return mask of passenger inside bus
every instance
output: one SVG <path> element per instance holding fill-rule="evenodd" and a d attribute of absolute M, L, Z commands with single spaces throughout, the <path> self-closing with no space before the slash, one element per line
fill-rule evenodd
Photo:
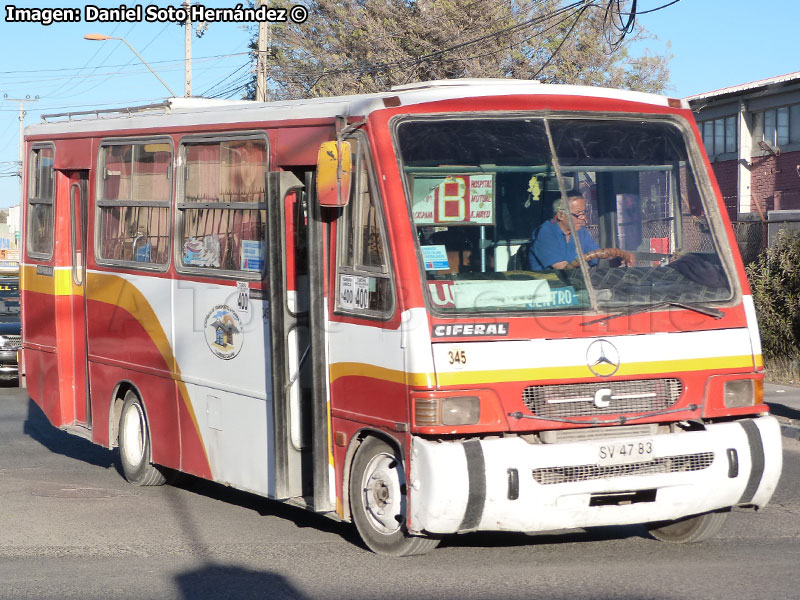
<path fill-rule="evenodd" d="M 529 250 L 529 261 L 531 270 L 536 271 L 567 268 L 577 257 L 577 251 L 570 227 L 568 210 L 572 217 L 574 227 L 584 254 L 599 250 L 598 244 L 584 226 L 587 220 L 586 203 L 582 194 L 578 190 L 567 191 L 568 207 L 565 211 L 561 198 L 553 202 L 554 217 L 538 226 L 532 235 L 532 243 Z M 621 258 L 623 264 L 630 267 L 634 266 L 634 255 L 626 251 Z M 595 266 L 599 261 L 595 258 L 588 261 L 589 266 Z"/>

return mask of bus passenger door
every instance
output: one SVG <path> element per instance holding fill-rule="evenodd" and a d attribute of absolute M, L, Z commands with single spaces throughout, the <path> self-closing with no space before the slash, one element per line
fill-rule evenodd
<path fill-rule="evenodd" d="M 300 373 L 303 366 L 303 347 L 308 348 L 308 334 L 304 315 L 306 308 L 297 288 L 298 279 L 293 220 L 293 208 L 301 196 L 303 184 L 293 173 L 283 171 L 269 173 L 268 231 L 269 320 L 271 347 L 273 410 L 273 463 L 274 493 L 277 498 L 307 497 L 310 486 L 304 477 L 305 427 L 302 419 L 303 403 Z"/>
<path fill-rule="evenodd" d="M 331 497 L 327 383 L 325 353 L 322 226 L 312 202 L 306 201 L 314 183 L 309 174 L 304 185 L 292 172 L 274 172 L 269 174 L 270 206 L 274 208 L 269 214 L 269 242 L 270 335 L 271 339 L 274 443 L 273 464 L 276 495 L 280 498 L 302 497 L 309 508 L 319 512 L 333 511 L 336 500 Z"/>
<path fill-rule="evenodd" d="M 86 323 L 86 298 L 85 294 L 86 266 L 87 214 L 88 171 L 76 171 L 69 174 L 70 261 L 69 280 L 65 282 L 65 289 L 70 289 L 71 335 L 66 336 L 65 340 L 71 338 L 71 375 L 73 390 L 75 423 L 91 428 L 91 417 L 89 397 L 88 358 Z"/>

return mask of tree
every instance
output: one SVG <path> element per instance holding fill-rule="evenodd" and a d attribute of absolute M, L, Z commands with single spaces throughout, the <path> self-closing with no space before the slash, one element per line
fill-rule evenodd
<path fill-rule="evenodd" d="M 634 24 L 633 15 L 626 12 L 626 0 L 581 0 L 569 3 L 557 0 L 315 0 L 306 2 L 310 17 L 302 24 L 273 25 L 269 73 L 272 98 L 284 99 L 387 91 L 391 86 L 416 81 L 473 77 L 535 79 L 543 82 L 597 85 L 661 93 L 668 81 L 668 56 L 630 56 L 629 45 L 648 34 Z M 250 98 L 254 97 L 254 80 L 248 90 Z"/>
<path fill-rule="evenodd" d="M 780 232 L 777 242 L 760 255 L 758 259 L 747 267 L 747 273 L 753 296 L 760 328 L 763 353 L 767 359 L 794 359 L 800 357 L 800 231 L 786 229 Z"/>

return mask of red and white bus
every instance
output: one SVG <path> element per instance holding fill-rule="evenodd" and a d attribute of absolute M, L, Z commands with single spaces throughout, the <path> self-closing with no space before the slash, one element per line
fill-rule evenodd
<path fill-rule="evenodd" d="M 732 506 L 762 507 L 771 499 L 781 471 L 781 430 L 763 402 L 763 364 L 754 306 L 739 254 L 691 112 L 683 101 L 634 92 L 511 81 L 458 80 L 409 85 L 374 95 L 269 103 L 169 99 L 164 105 L 48 116 L 27 130 L 22 288 L 24 349 L 28 391 L 54 425 L 120 452 L 124 475 L 137 485 L 161 484 L 170 472 L 181 471 L 354 523 L 368 548 L 399 556 L 429 551 L 443 535 L 477 531 L 533 532 L 621 524 L 646 524 L 656 539 L 693 542 L 715 534 Z M 576 233 L 578 217 L 601 251 L 584 252 L 580 244 L 571 268 L 534 270 L 529 260 L 531 235 L 577 192 L 586 203 L 585 214 L 566 213 L 570 233 Z"/>

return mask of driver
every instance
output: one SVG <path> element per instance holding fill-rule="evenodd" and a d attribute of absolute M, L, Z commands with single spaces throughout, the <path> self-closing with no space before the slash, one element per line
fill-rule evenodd
<path fill-rule="evenodd" d="M 553 208 L 555 215 L 552 220 L 543 223 L 532 233 L 532 244 L 530 245 L 529 258 L 531 270 L 540 271 L 551 269 L 565 269 L 569 263 L 577 258 L 577 252 L 570 228 L 568 218 L 561 199 L 554 201 Z M 600 248 L 585 227 L 587 217 L 586 213 L 585 200 L 578 190 L 567 191 L 568 209 L 573 218 L 574 227 L 584 254 L 597 250 Z M 634 259 L 632 254 L 628 253 L 621 261 L 627 266 L 633 266 Z M 599 260 L 595 258 L 587 262 L 591 266 L 595 266 Z"/>

